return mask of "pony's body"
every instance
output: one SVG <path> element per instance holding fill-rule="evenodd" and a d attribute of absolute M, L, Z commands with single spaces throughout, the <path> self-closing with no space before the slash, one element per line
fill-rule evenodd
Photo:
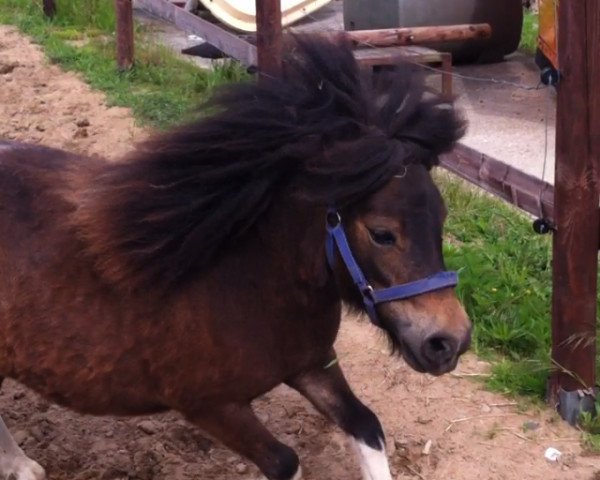
<path fill-rule="evenodd" d="M 180 290 L 154 303 L 151 288 L 125 294 L 107 283 L 98 275 L 69 223 L 64 221 L 76 210 L 77 187 L 97 173 L 99 161 L 87 158 L 76 158 L 64 152 L 25 145 L 4 143 L 0 166 L 1 231 L 0 248 L 2 269 L 0 289 L 8 300 L 0 303 L 0 374 L 19 381 L 57 403 L 90 414 L 145 414 L 173 408 L 187 412 L 207 408 L 226 397 L 234 401 L 247 402 L 301 371 L 330 361 L 330 350 L 338 330 L 340 306 L 332 279 L 322 286 L 309 270 L 302 280 L 294 267 L 297 256 L 310 257 L 313 247 L 324 248 L 323 219 L 311 213 L 304 219 L 300 211 L 286 212 L 291 206 L 273 207 L 257 233 Z M 314 252 L 316 258 L 320 258 L 325 269 L 325 255 Z M 305 245 L 297 243 L 299 237 L 307 237 Z M 30 319 L 37 319 L 35 329 L 31 330 Z M 276 248 L 286 246 L 286 256 Z M 255 344 L 248 335 L 261 340 Z"/>
<path fill-rule="evenodd" d="M 443 270 L 440 240 L 445 207 L 428 171 L 438 153 L 450 147 L 461 133 L 461 123 L 440 99 L 423 100 L 421 88 L 410 83 L 369 96 L 349 50 L 323 42 L 299 42 L 300 57 L 289 61 L 286 82 L 237 86 L 217 99 L 217 114 L 150 141 L 130 157 L 116 164 L 35 146 L 0 142 L 0 377 L 13 378 L 58 404 L 91 414 L 139 415 L 173 409 L 259 466 L 269 480 L 300 479 L 299 461 L 293 450 L 277 441 L 254 416 L 249 402 L 283 382 L 296 389 L 356 440 L 365 480 L 390 480 L 381 427 L 375 415 L 354 396 L 335 360 L 333 346 L 339 327 L 342 298 L 359 309 L 362 301 L 340 261 L 327 267 L 325 224 L 327 208 L 336 204 L 357 260 L 375 289 L 410 282 Z M 469 342 L 470 323 L 452 291 L 444 288 L 401 301 L 390 301 L 377 307 L 378 322 L 414 369 L 440 374 L 452 369 Z M 14 474 L 22 480 L 43 479 L 43 470 L 21 452 L 0 420 L 0 477 Z"/>

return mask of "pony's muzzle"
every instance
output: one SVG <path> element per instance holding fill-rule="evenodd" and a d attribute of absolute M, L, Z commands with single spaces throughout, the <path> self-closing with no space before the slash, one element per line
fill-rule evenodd
<path fill-rule="evenodd" d="M 459 356 L 465 352 L 469 347 L 471 342 L 471 329 L 469 328 L 461 339 L 443 332 L 439 332 L 428 337 L 423 342 L 421 348 L 421 358 L 425 364 L 424 366 L 426 370 L 433 374 L 441 374 L 446 373 L 454 369 L 458 361 Z"/>

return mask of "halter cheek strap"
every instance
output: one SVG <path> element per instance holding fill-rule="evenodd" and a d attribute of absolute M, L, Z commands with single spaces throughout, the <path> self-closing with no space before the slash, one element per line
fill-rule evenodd
<path fill-rule="evenodd" d="M 329 266 L 333 270 L 335 263 L 335 251 L 336 247 L 354 283 L 361 294 L 366 311 L 370 318 L 371 322 L 378 326 L 382 326 L 376 311 L 376 304 L 411 298 L 425 293 L 456 286 L 458 282 L 458 276 L 456 272 L 448 271 L 441 271 L 425 278 L 411 282 L 382 289 L 375 290 L 367 280 L 353 255 L 344 230 L 339 213 L 334 209 L 328 209 L 326 227 L 327 228 L 326 253 Z"/>

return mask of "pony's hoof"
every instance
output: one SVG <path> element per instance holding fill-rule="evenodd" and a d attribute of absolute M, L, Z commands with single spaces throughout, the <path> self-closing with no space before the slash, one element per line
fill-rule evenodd
<path fill-rule="evenodd" d="M 46 475 L 45 470 L 36 462 L 26 457 L 19 457 L 14 460 L 8 472 L 0 472 L 0 478 L 5 478 L 9 480 L 46 480 Z"/>

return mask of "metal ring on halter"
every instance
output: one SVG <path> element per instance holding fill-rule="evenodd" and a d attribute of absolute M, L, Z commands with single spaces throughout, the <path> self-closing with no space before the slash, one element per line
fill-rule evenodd
<path fill-rule="evenodd" d="M 327 213 L 327 224 L 330 228 L 334 228 L 335 227 L 341 223 L 341 217 L 338 211 L 336 210 L 332 210 L 330 209 Z"/>
<path fill-rule="evenodd" d="M 373 300 L 374 288 L 369 284 L 368 284 L 362 288 L 361 292 L 363 296 L 363 297 L 367 297 Z"/>

